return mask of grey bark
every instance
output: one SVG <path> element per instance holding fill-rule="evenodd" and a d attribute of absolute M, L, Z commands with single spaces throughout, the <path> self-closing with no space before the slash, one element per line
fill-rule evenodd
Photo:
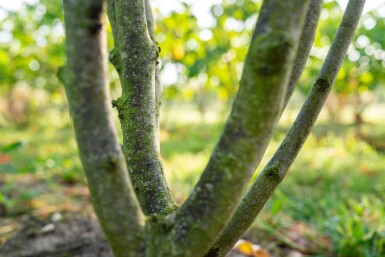
<path fill-rule="evenodd" d="M 157 136 L 157 137 L 159 141 L 160 123 L 160 118 L 161 96 L 162 88 L 161 86 L 159 74 L 159 68 L 160 67 L 156 66 L 155 71 L 155 111 L 157 130 L 158 135 Z M 157 44 L 155 40 L 155 22 L 154 17 L 152 11 L 150 0 L 145 0 L 145 3 L 146 17 L 149 34 L 154 43 Z M 160 47 L 159 50 L 160 52 Z M 159 146 L 160 148 L 160 143 Z"/>
<path fill-rule="evenodd" d="M 248 192 L 241 202 L 233 217 L 213 248 L 212 251 L 221 253 L 226 252 L 247 229 L 252 223 L 262 209 L 267 200 L 269 199 L 278 185 L 286 175 L 288 170 L 295 159 L 307 138 L 324 104 L 337 76 L 359 21 L 366 0 L 350 0 L 340 25 L 332 43 L 325 61 L 307 98 L 299 114 L 283 142 L 272 158 L 252 185 Z"/>
<path fill-rule="evenodd" d="M 136 198 L 127 173 L 111 114 L 111 103 L 108 89 L 106 73 L 107 58 L 106 53 L 106 38 L 104 29 L 105 25 L 103 17 L 104 11 L 104 3 L 100 0 L 64 0 L 63 3 L 66 33 L 67 63 L 64 71 L 64 81 L 81 158 L 91 193 L 93 206 L 111 247 L 116 257 L 131 256 L 138 256 L 138 251 L 142 244 L 141 234 L 143 230 L 144 222 L 143 216 Z"/>
<path fill-rule="evenodd" d="M 159 49 L 151 38 L 147 25 L 145 6 L 145 1 L 123 0 L 116 0 L 109 6 L 115 5 L 115 12 L 109 11 L 110 20 L 116 20 L 115 26 L 117 43 L 119 50 L 118 54 L 121 62 L 121 74 L 122 96 L 113 102 L 118 111 L 123 133 L 124 153 L 130 177 L 137 196 L 145 215 L 151 215 L 159 213 L 171 213 L 176 207 L 169 191 L 164 175 L 159 150 L 158 128 L 156 115 L 155 72 Z"/>
<path fill-rule="evenodd" d="M 264 0 L 249 51 L 240 83 L 240 88 L 234 102 L 232 110 L 224 130 L 205 170 L 189 198 L 176 213 L 175 224 L 172 233 L 173 239 L 176 243 L 174 247 L 177 256 L 201 256 L 207 252 L 223 229 L 230 218 L 240 199 L 242 192 L 260 160 L 278 120 L 285 95 L 288 81 L 309 1 L 298 0 L 290 1 Z M 186 253 L 184 249 L 194 249 L 194 253 Z"/>
<path fill-rule="evenodd" d="M 311 0 L 311 2 L 307 14 L 302 32 L 293 68 L 290 78 L 286 95 L 284 105 L 282 111 L 285 109 L 295 89 L 295 86 L 304 70 L 307 61 L 312 47 L 315 39 L 316 31 L 320 16 L 322 7 L 323 0 Z"/>
<path fill-rule="evenodd" d="M 103 17 L 104 0 L 63 0 L 67 41 L 67 66 L 62 72 L 82 161 L 92 195 L 94 208 L 116 257 L 170 257 L 224 256 L 255 218 L 267 200 L 284 177 L 310 132 L 334 82 L 354 32 L 365 1 L 361 0 L 350 0 L 348 6 L 324 64 L 309 95 L 296 120 L 277 152 L 252 186 L 237 209 L 243 190 L 258 165 L 285 106 L 304 67 L 313 41 L 321 0 L 310 0 L 302 0 L 283 1 L 277 0 L 264 0 L 246 59 L 239 89 L 224 130 L 205 170 L 187 201 L 177 210 L 166 183 L 159 152 L 159 120 L 160 86 L 156 78 L 156 67 L 159 49 L 155 42 L 153 33 L 154 23 L 149 0 L 107 0 L 109 17 L 116 46 L 110 56 L 120 76 L 122 87 L 122 96 L 112 103 L 117 108 L 122 126 L 125 159 L 122 155 L 111 116 L 111 109 L 106 76 L 106 48 Z"/>

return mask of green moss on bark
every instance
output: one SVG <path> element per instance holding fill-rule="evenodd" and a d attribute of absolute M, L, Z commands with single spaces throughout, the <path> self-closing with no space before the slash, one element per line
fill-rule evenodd
<path fill-rule="evenodd" d="M 119 47 L 119 54 L 116 60 L 120 60 L 121 69 L 120 76 L 122 87 L 122 96 L 112 103 L 117 109 L 123 133 L 124 154 L 129 174 L 138 199 L 145 214 L 152 215 L 159 213 L 165 214 L 174 211 L 176 207 L 167 186 L 160 157 L 157 115 L 157 107 L 155 73 L 159 50 L 158 46 L 151 39 L 147 25 L 144 0 L 140 1 L 129 1 L 117 0 L 110 4 L 111 8 L 115 7 L 115 12 L 110 11 L 109 16 L 111 20 L 115 20 L 114 31 L 116 43 Z"/>
<path fill-rule="evenodd" d="M 235 99 L 231 113 L 226 123 L 224 130 L 204 172 L 186 203 L 177 211 L 175 226 L 173 234 L 177 256 L 200 256 L 206 253 L 212 245 L 230 218 L 236 206 L 247 183 L 261 159 L 278 119 L 286 92 L 286 88 L 300 33 L 304 16 L 308 2 L 299 0 L 294 3 L 285 1 L 265 1 L 261 11 L 263 15 L 259 18 L 245 63 L 239 90 Z M 195 249 L 193 254 L 183 253 L 185 249 Z M 291 13 L 287 10 L 288 6 L 297 10 Z M 224 251 L 220 250 L 219 256 L 223 256 L 228 248 Z M 279 15 L 280 21 L 275 20 Z"/>
<path fill-rule="evenodd" d="M 330 92 L 356 28 L 365 2 L 364 0 L 350 0 L 342 21 L 328 53 L 328 55 L 306 100 L 300 112 L 284 140 L 277 151 L 253 184 L 236 211 L 232 219 L 214 246 L 214 249 L 219 249 L 219 251 L 225 253 L 228 248 L 236 242 L 239 236 L 243 234 L 252 223 L 276 188 L 283 179 L 307 138 Z"/>
<path fill-rule="evenodd" d="M 63 76 L 80 154 L 91 194 L 93 206 L 110 245 L 116 257 L 141 256 L 140 251 L 143 237 L 144 219 L 126 171 L 124 160 L 117 137 L 112 116 L 112 111 L 106 76 L 107 64 L 107 52 L 104 25 L 104 2 L 100 0 L 63 0 L 66 35 L 67 62 Z"/>

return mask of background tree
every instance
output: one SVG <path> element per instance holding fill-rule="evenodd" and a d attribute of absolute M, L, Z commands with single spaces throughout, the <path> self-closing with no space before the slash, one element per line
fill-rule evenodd
<path fill-rule="evenodd" d="M 329 52 L 301 111 L 281 146 L 238 206 L 247 183 L 258 165 L 279 119 L 294 89 L 294 85 L 302 72 L 312 44 L 320 10 L 321 1 L 288 1 L 266 0 L 262 4 L 245 61 L 238 91 L 225 127 L 214 151 L 201 177 L 190 196 L 182 206 L 177 207 L 172 199 L 165 181 L 159 151 L 158 117 L 160 88 L 156 67 L 159 49 L 153 38 L 153 22 L 149 2 L 129 0 L 108 0 L 108 13 L 113 31 L 115 47 L 110 57 L 119 75 L 122 87 L 122 95 L 112 103 L 117 109 L 123 132 L 124 158 L 119 145 L 111 115 L 111 100 L 108 92 L 106 75 L 107 59 L 104 26 L 104 1 L 79 0 L 75 1 L 63 0 L 66 32 L 67 64 L 59 74 L 65 85 L 81 157 L 91 192 L 95 210 L 115 256 L 224 256 L 253 220 L 285 175 L 308 135 L 333 85 L 359 20 L 365 0 L 350 0 Z"/>
<path fill-rule="evenodd" d="M 20 123 L 25 123 L 29 122 L 28 117 L 32 117 L 34 112 L 37 110 L 41 111 L 44 107 L 37 104 L 31 94 L 38 95 L 34 92 L 39 90 L 51 96 L 60 86 L 55 75 L 58 65 L 63 62 L 64 52 L 64 48 L 62 42 L 62 23 L 60 19 L 61 10 L 60 6 L 51 2 L 43 0 L 34 4 L 27 4 L 18 12 L 7 11 L 7 19 L 0 21 L 0 27 L 2 38 L 0 45 L 0 85 L 1 83 L 0 93 L 8 95 L 5 99 L 7 107 L 3 114 L 8 121 Z"/>

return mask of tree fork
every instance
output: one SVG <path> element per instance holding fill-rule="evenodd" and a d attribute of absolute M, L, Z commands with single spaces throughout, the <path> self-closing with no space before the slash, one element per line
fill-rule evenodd
<path fill-rule="evenodd" d="M 264 0 L 259 17 L 247 55 L 239 90 L 235 99 L 231 113 L 226 123 L 224 130 L 205 170 L 189 198 L 176 213 L 172 235 L 174 250 L 178 256 L 202 256 L 208 251 L 230 218 L 240 199 L 242 192 L 260 160 L 278 120 L 286 93 L 286 89 L 295 55 L 309 1 L 298 0 L 292 1 Z M 192 249 L 191 253 L 185 250 Z"/>
<path fill-rule="evenodd" d="M 237 209 L 232 219 L 211 251 L 220 253 L 227 252 L 235 244 L 237 240 L 250 226 L 257 216 L 278 185 L 283 180 L 311 131 L 333 85 L 341 66 L 361 16 L 363 8 L 365 4 L 365 0 L 350 0 L 346 9 L 340 25 L 332 43 L 325 61 L 307 98 L 296 119 L 284 140 L 277 151 L 253 184 Z"/>
<path fill-rule="evenodd" d="M 285 106 L 304 67 L 314 36 L 316 17 L 309 16 L 309 12 L 315 12 L 318 20 L 320 0 L 264 0 L 252 38 L 246 59 L 239 89 L 223 133 L 203 174 L 186 202 L 177 210 L 166 183 L 159 152 L 159 121 L 160 87 L 156 77 L 156 67 L 159 49 L 154 40 L 153 31 L 154 24 L 149 0 L 107 0 L 109 17 L 116 46 L 110 56 L 119 74 L 122 86 L 122 96 L 113 102 L 119 113 L 123 133 L 124 157 L 121 152 L 111 114 L 111 105 L 106 76 L 107 59 L 103 17 L 105 0 L 63 0 L 67 43 L 67 66 L 58 72 L 65 85 L 82 161 L 90 189 L 95 210 L 115 257 L 181 257 L 224 256 L 252 222 L 287 172 L 310 132 L 333 84 L 356 27 L 364 5 L 365 0 L 350 0 L 348 6 L 324 64 L 301 111 L 282 144 L 237 208 L 242 193 L 260 161 Z M 312 23 L 303 24 L 306 14 Z"/>

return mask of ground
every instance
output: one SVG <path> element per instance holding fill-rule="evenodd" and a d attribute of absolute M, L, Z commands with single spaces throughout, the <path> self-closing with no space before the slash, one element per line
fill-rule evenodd
<path fill-rule="evenodd" d="M 56 213 L 49 219 L 42 220 L 32 216 L 25 216 L 20 230 L 0 248 L 0 256 L 9 257 L 112 257 L 104 236 L 96 219 L 92 216 L 64 217 Z M 252 233 L 245 234 L 246 240 L 241 240 L 228 255 L 227 257 L 246 257 L 250 256 L 255 257 L 284 256 L 297 256 L 302 253 L 306 253 L 310 254 L 314 253 L 314 249 L 323 250 L 329 250 L 330 242 L 325 238 L 318 239 L 318 243 L 312 242 L 306 237 L 308 232 L 312 233 L 306 225 L 298 223 L 286 231 L 286 235 L 281 234 L 281 238 L 276 238 L 269 236 L 262 231 L 258 234 Z M 263 245 L 255 245 L 251 241 L 257 241 Z M 289 245 L 280 245 L 280 240 L 287 243 Z"/>
<path fill-rule="evenodd" d="M 36 219 L 29 219 L 25 222 L 24 226 L 13 239 L 4 244 L 1 250 L 1 256 L 14 257 L 96 257 L 112 257 L 109 249 L 104 237 L 96 220 L 89 217 L 77 218 L 72 217 L 61 221 L 53 222 L 48 222 Z"/>
<path fill-rule="evenodd" d="M 357 134 L 351 122 L 343 121 L 339 124 L 328 124 L 326 114 L 319 122 L 287 177 L 244 238 L 263 247 L 273 256 L 335 256 L 348 257 L 361 256 L 379 257 L 385 255 L 385 169 L 384 154 L 385 131 L 383 113 L 372 118 L 369 114 L 361 134 Z M 0 126 L 0 242 L 2 249 L 0 256 L 8 257 L 17 256 L 108 256 L 108 252 L 91 208 L 89 193 L 79 164 L 75 142 L 67 114 L 56 115 L 38 119 L 25 126 Z M 164 114 L 161 134 L 162 154 L 169 184 L 178 203 L 182 203 L 198 178 L 220 133 L 224 115 L 208 115 L 203 121 L 192 107 L 183 109 L 179 106 Z M 286 115 L 273 139 L 258 173 L 283 138 L 296 112 Z M 55 253 L 35 255 L 31 253 L 12 255 L 20 246 L 32 252 L 33 247 L 54 246 Z M 87 249 L 98 250 L 99 254 L 85 255 Z"/>

